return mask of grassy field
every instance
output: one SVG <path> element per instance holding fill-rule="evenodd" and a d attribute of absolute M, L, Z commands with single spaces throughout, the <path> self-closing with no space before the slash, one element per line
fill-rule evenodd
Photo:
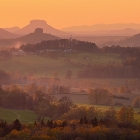
<path fill-rule="evenodd" d="M 11 59 L 3 61 L 0 61 L 0 69 L 3 70 L 12 72 L 17 71 L 24 74 L 32 73 L 36 76 L 46 76 L 46 75 L 50 77 L 52 76 L 54 71 L 58 71 L 58 77 L 62 78 L 65 77 L 66 72 L 68 69 L 72 70 L 73 73 L 73 77 L 75 77 L 78 71 L 83 67 L 79 66 L 73 65 L 64 61 L 65 58 L 69 58 L 72 61 L 76 63 L 81 62 L 79 63 L 85 64 L 89 64 L 93 65 L 98 64 L 96 65 L 102 64 L 106 64 L 111 62 L 115 63 L 121 63 L 122 61 L 122 60 L 118 54 L 106 54 L 86 53 L 68 53 L 64 55 L 66 56 L 60 57 L 58 59 L 54 59 L 40 56 L 32 55 L 19 56 L 15 57 L 13 56 Z M 86 57 L 90 59 L 91 60 L 86 60 L 82 58 Z"/>
<path fill-rule="evenodd" d="M 35 122 L 37 118 L 36 114 L 32 111 L 26 110 L 14 110 L 8 109 L 0 108 L 0 119 L 6 120 L 8 123 L 12 123 L 15 119 L 19 119 L 22 123 L 34 123 Z"/>
<path fill-rule="evenodd" d="M 93 65 L 97 64 L 96 65 L 111 63 L 111 62 L 116 63 L 121 63 L 122 61 L 122 60 L 119 55 L 120 54 L 108 53 L 99 54 L 97 53 L 76 53 L 75 55 L 70 53 L 71 54 L 67 54 L 67 57 L 71 58 L 72 61 L 78 62 L 82 62 L 83 64 L 87 64 L 89 63 Z M 87 59 L 82 59 L 85 57 L 87 57 Z M 88 60 L 89 59 L 91 60 Z"/>

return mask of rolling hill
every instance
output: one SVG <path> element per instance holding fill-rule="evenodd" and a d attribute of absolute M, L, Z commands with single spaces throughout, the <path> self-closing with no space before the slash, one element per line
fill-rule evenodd
<path fill-rule="evenodd" d="M 126 47 L 128 46 L 133 47 L 140 47 L 140 33 L 135 35 L 134 35 L 130 37 L 128 37 L 124 39 L 117 42 L 114 42 L 114 45 L 118 45 Z M 110 43 L 110 45 L 111 45 L 111 44 Z"/>
<path fill-rule="evenodd" d="M 38 43 L 44 40 L 51 40 L 58 39 L 60 38 L 53 35 L 45 33 L 43 33 L 43 29 L 39 28 L 35 29 L 36 30 L 32 33 L 30 33 L 15 40 L 18 40 L 16 41 L 22 42 L 26 44 L 30 44 L 28 43 L 33 44 Z"/>
<path fill-rule="evenodd" d="M 59 38 L 53 35 L 45 33 L 43 33 L 43 29 L 39 28 L 38 28 L 32 33 L 30 33 L 21 37 L 14 39 L 0 39 L 0 47 L 13 47 L 11 46 L 16 47 L 18 47 L 22 44 L 33 44 L 38 43 L 44 40 L 50 40 L 59 39 Z"/>

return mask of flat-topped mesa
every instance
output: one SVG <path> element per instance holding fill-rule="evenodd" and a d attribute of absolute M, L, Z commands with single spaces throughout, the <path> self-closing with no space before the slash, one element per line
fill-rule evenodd
<path fill-rule="evenodd" d="M 33 25 L 43 26 L 47 24 L 45 20 L 32 20 L 31 19 L 30 24 Z"/>
<path fill-rule="evenodd" d="M 34 32 L 36 34 L 43 34 L 43 29 L 41 28 L 36 28 Z"/>
<path fill-rule="evenodd" d="M 42 20 L 31 20 L 29 24 L 17 31 L 16 33 L 21 34 L 25 34 L 23 35 L 27 34 L 32 33 L 34 32 L 36 28 L 42 28 L 44 33 L 49 33 L 53 35 L 64 35 L 67 33 L 58 30 L 58 29 L 53 28 L 53 27 L 46 23 L 46 21 Z"/>

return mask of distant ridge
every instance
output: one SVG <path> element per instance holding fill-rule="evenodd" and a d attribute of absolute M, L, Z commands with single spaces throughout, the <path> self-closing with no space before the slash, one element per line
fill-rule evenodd
<path fill-rule="evenodd" d="M 19 27 L 12 27 L 10 28 L 2 28 L 5 30 L 9 32 L 13 33 L 20 29 Z"/>
<path fill-rule="evenodd" d="M 125 24 L 121 23 L 117 23 L 115 24 L 95 24 L 90 26 L 86 25 L 78 26 L 73 26 L 60 29 L 60 30 L 65 31 L 88 31 L 103 30 L 122 30 L 128 28 L 136 29 L 140 29 L 140 24 L 130 23 Z"/>
<path fill-rule="evenodd" d="M 115 36 L 117 35 L 121 36 L 119 35 L 131 36 L 140 32 L 140 24 L 136 24 L 132 23 L 124 24 L 119 23 L 117 24 L 97 24 L 90 26 L 85 25 L 79 26 L 75 26 L 59 29 L 66 32 L 81 34 L 85 34 L 100 35 L 111 35 Z"/>
<path fill-rule="evenodd" d="M 22 34 L 28 34 L 34 32 L 35 29 L 38 28 L 42 28 L 44 32 L 44 33 L 48 33 L 49 35 L 49 33 L 53 35 L 64 35 L 68 34 L 64 32 L 54 28 L 46 23 L 46 21 L 42 20 L 31 20 L 29 24 L 22 28 L 16 31 L 15 33 Z"/>
<path fill-rule="evenodd" d="M 137 34 L 127 38 L 115 43 L 116 44 L 123 46 L 127 47 L 125 46 L 136 47 L 140 47 L 140 33 L 138 34 Z"/>
<path fill-rule="evenodd" d="M 3 39 L 7 39 L 20 37 L 22 35 L 12 33 L 5 30 L 1 28 L 0 29 L 0 38 Z"/>

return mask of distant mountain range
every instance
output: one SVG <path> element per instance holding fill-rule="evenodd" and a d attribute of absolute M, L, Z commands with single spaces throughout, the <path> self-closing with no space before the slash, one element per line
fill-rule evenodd
<path fill-rule="evenodd" d="M 130 36 L 136 34 L 140 32 L 140 24 L 136 24 L 131 23 L 127 24 L 97 24 L 90 26 L 85 25 L 81 26 L 74 26 L 60 29 L 63 31 L 72 33 L 81 34 L 86 34 L 90 35 L 88 34 L 95 35 L 107 35 L 105 36 L 111 35 L 116 36 L 116 35 L 120 36 L 125 35 L 123 36 L 128 36 L 128 35 Z"/>
<path fill-rule="evenodd" d="M 89 26 L 85 25 L 79 26 L 73 26 L 65 28 L 63 28 L 60 30 L 67 31 L 88 31 L 103 30 L 122 30 L 126 28 L 139 29 L 140 29 L 140 24 L 130 23 L 126 24 L 120 23 L 116 23 L 118 24 L 97 24 Z"/>

